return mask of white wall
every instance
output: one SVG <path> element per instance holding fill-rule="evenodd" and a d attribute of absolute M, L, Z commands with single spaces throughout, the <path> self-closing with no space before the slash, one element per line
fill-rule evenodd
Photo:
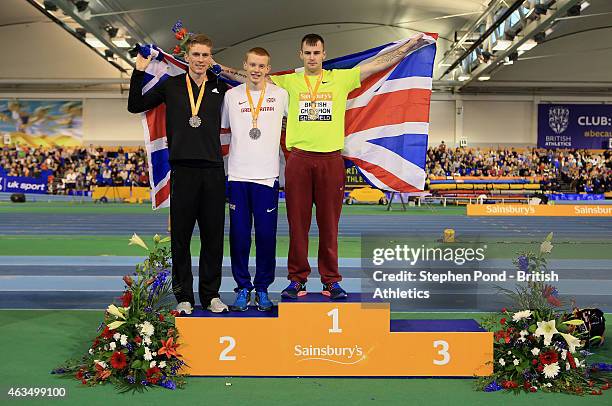
<path fill-rule="evenodd" d="M 111 145 L 116 146 L 139 145 L 144 144 L 143 139 L 143 129 L 139 114 L 132 114 L 127 111 L 127 99 L 84 99 L 84 106 L 83 116 L 84 126 L 84 142 L 86 146 L 92 143 L 96 145 Z"/>
<path fill-rule="evenodd" d="M 537 140 L 537 103 L 542 102 L 590 103 L 612 102 L 612 97 L 553 96 L 549 97 L 536 96 L 481 95 L 477 96 L 434 93 L 432 97 L 430 116 L 430 128 L 429 145 L 437 145 L 443 140 L 450 146 L 458 145 L 460 135 L 468 139 L 468 146 L 486 146 L 509 145 L 522 146 L 535 145 Z M 71 93 L 50 95 L 45 93 L 35 94 L 16 94 L 0 93 L 0 98 L 19 98 L 42 99 L 46 98 L 67 99 L 82 99 L 84 103 L 84 144 L 123 146 L 143 145 L 143 134 L 140 116 L 127 112 L 127 99 L 125 95 L 117 94 L 87 94 Z M 458 110 L 463 113 L 461 117 L 456 114 Z M 464 109 L 457 109 L 461 104 Z"/>
<path fill-rule="evenodd" d="M 467 138 L 468 145 L 495 144 L 501 143 L 506 144 L 534 144 L 537 140 L 536 135 L 537 129 L 532 129 L 532 102 L 518 101 L 464 100 L 463 105 L 463 136 Z"/>

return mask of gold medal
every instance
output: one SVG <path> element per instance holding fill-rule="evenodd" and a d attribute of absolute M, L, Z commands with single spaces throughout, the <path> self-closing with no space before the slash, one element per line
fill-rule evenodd
<path fill-rule="evenodd" d="M 190 79 L 189 76 L 189 73 L 186 74 L 186 81 L 192 115 L 189 119 L 189 125 L 195 129 L 201 125 L 202 121 L 198 114 L 203 96 L 204 93 L 205 83 L 202 84 L 199 91 L 197 102 L 198 103 L 194 102 L 194 97 Z"/>

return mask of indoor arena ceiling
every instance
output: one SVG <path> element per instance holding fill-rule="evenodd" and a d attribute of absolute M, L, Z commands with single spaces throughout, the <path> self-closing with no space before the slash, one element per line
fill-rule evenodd
<path fill-rule="evenodd" d="M 127 49 L 117 45 L 117 39 L 126 39 L 129 45 L 136 43 L 154 43 L 169 51 L 177 44 L 170 29 L 179 18 L 190 31 L 207 33 L 215 42 L 215 59 L 229 65 L 239 65 L 244 51 L 254 46 L 264 46 L 273 55 L 273 71 L 299 66 L 296 52 L 301 35 L 315 31 L 325 36 L 328 58 L 355 52 L 421 32 L 438 32 L 439 38 L 434 78 L 440 87 L 446 82 L 453 84 L 454 91 L 498 91 L 554 88 L 558 91 L 584 89 L 601 92 L 612 88 L 612 23 L 612 0 L 590 0 L 580 15 L 569 19 L 564 13 L 549 34 L 539 45 L 524 53 L 511 65 L 501 65 L 492 72 L 488 82 L 473 80 L 465 84 L 457 83 L 455 77 L 443 76 L 449 63 L 441 66 L 444 55 L 452 46 L 459 31 L 468 30 L 494 1 L 509 8 L 515 0 L 311 0 L 307 2 L 286 0 L 261 0 L 257 2 L 242 0 L 92 0 L 80 3 L 82 9 L 87 2 L 84 12 L 77 12 L 73 0 L 1 0 L 0 5 L 0 44 L 13 60 L 0 62 L 0 87 L 49 83 L 53 80 L 86 84 L 91 79 L 91 86 L 104 82 L 118 84 L 129 75 L 133 62 L 127 55 Z M 74 35 L 75 27 L 85 27 L 88 46 Z M 95 51 L 106 45 L 111 45 L 106 59 Z M 109 28 L 118 29 L 113 39 L 108 36 Z M 58 11 L 51 11 L 50 4 L 58 7 Z M 459 51 L 463 52 L 468 46 L 464 45 Z"/>

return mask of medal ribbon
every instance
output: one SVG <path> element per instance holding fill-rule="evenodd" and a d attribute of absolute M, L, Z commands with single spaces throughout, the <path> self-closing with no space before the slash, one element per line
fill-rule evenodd
<path fill-rule="evenodd" d="M 264 98 L 266 87 L 266 82 L 264 82 L 264 86 L 260 93 L 259 100 L 256 108 L 254 108 L 253 100 L 249 89 L 247 84 L 246 86 L 246 92 L 249 104 L 252 117 L 253 127 L 257 129 L 257 121 Z"/>
<path fill-rule="evenodd" d="M 194 97 L 190 79 L 188 72 L 186 75 L 186 81 L 191 108 L 192 116 L 197 116 L 200 109 L 201 102 L 204 94 L 205 83 L 203 82 L 198 94 L 197 103 L 194 102 Z"/>
<path fill-rule="evenodd" d="M 323 74 L 323 70 L 322 69 L 315 85 L 314 92 L 306 74 L 305 72 L 304 75 L 304 79 L 308 88 L 311 102 L 311 109 L 315 109 L 316 107 L 316 99 L 318 90 L 320 85 L 322 81 Z"/>

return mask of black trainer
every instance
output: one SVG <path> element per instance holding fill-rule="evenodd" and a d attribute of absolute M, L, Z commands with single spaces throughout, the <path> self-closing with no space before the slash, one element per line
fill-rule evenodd
<path fill-rule="evenodd" d="M 347 298 L 348 295 L 346 291 L 342 288 L 338 282 L 334 282 L 323 285 L 323 289 L 322 294 L 329 297 L 332 300 L 338 300 Z"/>
<path fill-rule="evenodd" d="M 305 284 L 299 282 L 293 281 L 280 293 L 283 298 L 293 299 L 297 299 L 298 297 L 306 295 L 307 293 Z"/>

